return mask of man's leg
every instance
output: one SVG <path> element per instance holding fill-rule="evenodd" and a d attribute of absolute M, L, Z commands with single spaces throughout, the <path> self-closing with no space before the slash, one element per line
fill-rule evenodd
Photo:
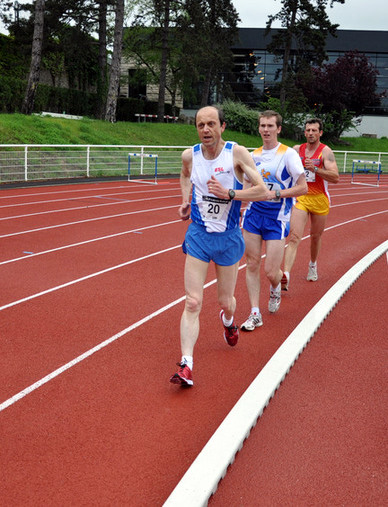
<path fill-rule="evenodd" d="M 247 266 L 246 271 L 246 284 L 251 307 L 252 308 L 259 307 L 260 281 L 261 250 L 262 246 L 262 236 L 248 232 L 244 230 L 243 232 L 246 248 L 245 252 L 246 256 L 246 262 Z"/>
<path fill-rule="evenodd" d="M 185 306 L 181 318 L 180 326 L 181 346 L 182 356 L 178 371 L 170 377 L 170 382 L 183 386 L 192 386 L 193 355 L 194 347 L 199 335 L 199 316 L 202 304 L 203 294 L 203 288 L 208 268 L 208 263 L 195 258 L 187 254 L 185 263 L 184 278 L 186 297 Z"/>
<path fill-rule="evenodd" d="M 317 261 L 318 256 L 321 246 L 322 236 L 324 231 L 327 218 L 327 215 L 311 215 L 311 228 L 310 233 L 311 237 L 310 246 L 310 250 L 311 262 L 314 263 Z"/>
<path fill-rule="evenodd" d="M 270 282 L 273 289 L 277 288 L 279 284 L 282 277 L 282 271 L 280 267 L 284 256 L 285 239 L 280 240 L 266 240 L 266 255 L 264 267 L 265 273 Z"/>
<path fill-rule="evenodd" d="M 268 306 L 269 313 L 274 313 L 278 311 L 281 301 L 281 286 L 280 282 L 282 278 L 283 273 L 280 267 L 284 256 L 285 239 L 279 240 L 266 240 L 266 255 L 264 267 L 265 273 L 271 284 L 270 291 L 270 296 Z"/>
<path fill-rule="evenodd" d="M 184 276 L 184 280 L 186 296 L 185 307 L 182 314 L 180 326 L 181 338 L 181 350 L 183 356 L 193 356 L 193 350 L 199 334 L 199 315 L 201 310 L 203 297 L 203 290 L 208 268 L 208 263 L 186 254 Z"/>
<path fill-rule="evenodd" d="M 309 215 L 307 211 L 299 209 L 294 206 L 292 210 L 290 222 L 290 232 L 288 238 L 288 245 L 285 250 L 284 267 L 284 272 L 290 273 L 296 258 L 297 250 L 300 242 L 303 236 L 304 231 Z"/>
<path fill-rule="evenodd" d="M 239 262 L 237 262 L 233 265 L 229 266 L 223 266 L 216 264 L 218 298 L 218 300 L 221 310 L 220 316 L 224 327 L 224 338 L 228 345 L 233 346 L 237 344 L 239 336 L 238 328 L 234 322 L 234 315 L 236 307 L 236 300 L 234 295 L 237 279 Z"/>

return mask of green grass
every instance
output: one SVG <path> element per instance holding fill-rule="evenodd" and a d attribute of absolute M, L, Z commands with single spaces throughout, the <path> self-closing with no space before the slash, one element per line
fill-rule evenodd
<path fill-rule="evenodd" d="M 63 144 L 120 145 L 153 145 L 188 146 L 196 143 L 198 139 L 195 128 L 191 125 L 126 122 L 118 122 L 114 124 L 98 120 L 92 120 L 87 118 L 80 120 L 74 120 L 50 117 L 28 116 L 17 114 L 0 114 L 0 144 Z M 388 152 L 388 139 L 347 138 L 343 141 L 347 144 L 331 145 L 334 150 Z M 227 140 L 231 140 L 248 147 L 255 147 L 261 145 L 260 137 L 245 134 L 226 129 L 223 138 Z M 281 139 L 282 142 L 288 145 L 293 145 L 297 141 L 290 139 Z"/>

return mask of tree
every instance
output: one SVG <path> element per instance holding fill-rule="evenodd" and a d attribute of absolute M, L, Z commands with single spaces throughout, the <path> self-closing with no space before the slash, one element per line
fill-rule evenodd
<path fill-rule="evenodd" d="M 187 56 L 199 70 L 202 86 L 201 106 L 207 105 L 209 101 L 211 88 L 217 81 L 222 74 L 226 67 L 232 67 L 232 55 L 230 47 L 237 35 L 237 24 L 239 20 L 238 14 L 231 0 L 188 0 L 186 4 L 188 16 L 186 24 L 192 39 L 188 39 Z"/>
<path fill-rule="evenodd" d="M 266 28 L 268 34 L 274 21 L 279 20 L 284 29 L 275 33 L 267 49 L 274 54 L 281 55 L 283 60 L 280 93 L 280 101 L 285 102 L 288 83 L 292 80 L 292 73 L 307 64 L 314 63 L 320 65 L 326 57 L 325 50 L 326 37 L 329 33 L 334 36 L 338 25 L 330 23 L 325 8 L 330 1 L 330 8 L 336 2 L 343 4 L 346 0 L 282 0 L 283 7 L 280 12 L 269 17 Z M 292 45 L 294 44 L 299 57 L 294 62 L 294 66 L 290 65 Z"/>
<path fill-rule="evenodd" d="M 380 98 L 376 93 L 378 71 L 365 55 L 356 51 L 348 51 L 333 63 L 313 68 L 310 80 L 300 83 L 309 106 L 321 114 L 330 115 L 330 120 L 332 136 L 338 139 L 344 130 L 349 127 L 349 122 L 355 117 L 362 115 L 368 106 L 374 106 L 379 104 Z"/>
<path fill-rule="evenodd" d="M 105 120 L 113 122 L 116 120 L 116 114 L 117 100 L 119 89 L 120 72 L 123 36 L 124 12 L 124 0 L 116 0 L 115 15 L 115 25 L 114 34 L 113 51 L 110 71 L 109 80 L 109 85 L 105 115 Z"/>
<path fill-rule="evenodd" d="M 41 61 L 42 57 L 43 33 L 44 21 L 45 0 L 36 0 L 35 9 L 34 29 L 32 45 L 31 62 L 27 87 L 21 113 L 30 114 L 33 112 L 36 90 L 39 82 Z"/>
<path fill-rule="evenodd" d="M 378 71 L 365 55 L 356 51 L 350 51 L 339 57 L 334 63 L 326 64 L 321 67 L 314 67 L 312 80 L 304 89 L 304 93 L 310 105 L 319 104 L 324 112 L 329 111 L 340 111 L 346 109 L 353 112 L 355 116 L 361 115 L 368 106 L 375 105 L 379 98 L 376 94 L 377 80 Z"/>
<path fill-rule="evenodd" d="M 107 12 L 108 12 L 106 0 L 102 0 L 99 2 L 98 13 L 98 44 L 99 50 L 98 61 L 99 63 L 98 68 L 97 91 L 97 96 L 98 100 L 96 114 L 97 117 L 102 119 L 105 112 L 105 105 L 108 86 L 107 71 Z"/>

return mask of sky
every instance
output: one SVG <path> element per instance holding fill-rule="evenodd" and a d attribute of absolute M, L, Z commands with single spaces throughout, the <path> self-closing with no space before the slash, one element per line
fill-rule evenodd
<path fill-rule="evenodd" d="M 335 3 L 333 8 L 327 8 L 326 11 L 330 20 L 334 24 L 339 24 L 338 29 L 344 30 L 348 29 L 359 30 L 379 30 L 388 31 L 388 15 L 387 0 L 345 0 L 344 4 Z M 282 4 L 281 0 L 232 0 L 232 1 L 242 21 L 237 26 L 245 28 L 264 28 L 268 20 L 268 16 L 276 14 L 281 10 Z M 7 32 L 0 23 L 0 32 L 5 33 Z M 282 26 L 278 23 L 273 25 L 274 28 Z M 19 3 L 26 3 L 26 0 L 20 0 Z"/>
<path fill-rule="evenodd" d="M 345 0 L 345 4 L 339 4 L 335 3 L 333 8 L 327 8 L 326 11 L 331 23 L 340 25 L 337 29 L 346 30 L 379 30 L 388 31 L 388 13 L 387 0 Z M 281 10 L 282 4 L 281 0 L 231 0 L 242 20 L 237 26 L 245 28 L 264 28 L 268 20 L 268 16 L 277 14 Z M 280 24 L 272 24 L 274 28 L 280 27 Z"/>

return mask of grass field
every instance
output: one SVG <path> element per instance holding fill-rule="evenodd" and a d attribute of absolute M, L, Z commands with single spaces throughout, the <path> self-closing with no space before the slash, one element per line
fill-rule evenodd
<path fill-rule="evenodd" d="M 29 116 L 18 114 L 0 114 L 0 144 L 89 144 L 93 145 L 112 144 L 187 146 L 196 143 L 198 139 L 195 128 L 189 125 L 171 123 L 167 124 L 127 122 L 118 122 L 114 124 L 105 121 L 88 119 L 76 120 L 33 115 Z M 388 152 L 388 139 L 361 138 L 344 138 L 345 144 L 330 145 L 335 150 Z M 224 135 L 224 139 L 235 141 L 248 147 L 255 147 L 261 144 L 259 137 L 227 130 Z M 288 145 L 294 145 L 296 140 L 280 138 L 282 142 Z"/>
<path fill-rule="evenodd" d="M 128 170 L 128 151 L 141 151 L 136 148 L 128 149 L 128 145 L 141 146 L 156 146 L 159 148 L 145 148 L 146 152 L 158 155 L 158 174 L 178 174 L 180 170 L 182 146 L 189 146 L 199 142 L 195 126 L 175 123 L 129 122 L 112 123 L 85 118 L 80 120 L 33 115 L 29 116 L 18 114 L 0 114 L 0 145 L 10 144 L 31 145 L 25 153 L 24 147 L 0 149 L 0 183 L 9 183 L 21 181 L 42 180 L 94 177 L 119 176 L 126 177 Z M 388 139 L 359 138 L 345 138 L 342 144 L 330 145 L 335 152 L 340 172 L 351 172 L 354 159 L 372 160 L 381 162 L 384 173 L 388 166 Z M 232 140 L 250 149 L 261 145 L 261 139 L 257 136 L 249 135 L 234 131 L 226 130 L 223 136 L 225 140 Z M 137 156 L 130 165 L 133 176 L 149 174 L 150 178 L 154 173 L 154 159 L 148 165 Z M 54 145 L 72 145 L 72 148 L 41 148 L 34 146 L 43 144 Z M 290 146 L 296 144 L 297 140 L 280 138 L 281 142 Z M 92 146 L 89 151 L 84 145 Z M 99 147 L 110 144 L 109 148 Z M 381 157 L 376 153 L 385 153 Z"/>

